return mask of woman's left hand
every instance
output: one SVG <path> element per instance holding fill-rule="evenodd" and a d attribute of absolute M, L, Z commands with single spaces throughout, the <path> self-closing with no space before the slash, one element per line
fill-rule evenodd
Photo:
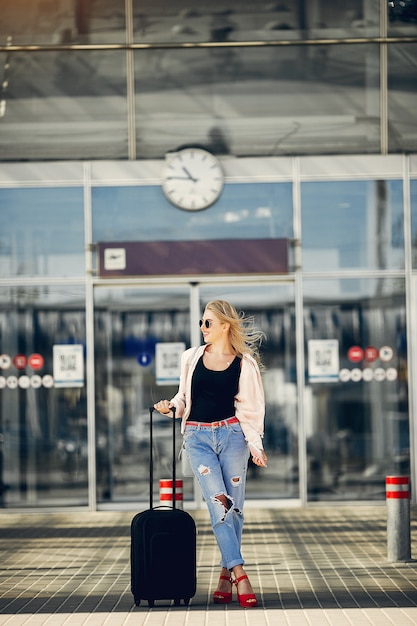
<path fill-rule="evenodd" d="M 154 404 L 154 408 L 159 412 L 164 415 L 167 415 L 172 416 L 172 407 L 169 401 L 167 400 L 162 400 Z"/>
<path fill-rule="evenodd" d="M 249 445 L 250 452 L 252 456 L 252 460 L 254 464 L 260 467 L 267 467 L 267 463 L 268 459 L 266 454 L 265 451 L 260 449 L 250 444 Z"/>

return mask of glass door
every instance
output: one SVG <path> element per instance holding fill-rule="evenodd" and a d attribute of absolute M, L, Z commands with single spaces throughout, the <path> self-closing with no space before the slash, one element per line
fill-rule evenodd
<path fill-rule="evenodd" d="M 200 302 L 202 311 L 207 301 L 215 299 L 224 299 L 230 301 L 237 309 L 254 318 L 255 325 L 265 332 L 266 338 L 261 347 L 261 357 L 266 369 L 262 374 L 266 401 L 266 408 L 264 446 L 269 458 L 267 469 L 261 469 L 249 462 L 247 493 L 247 499 L 282 499 L 299 497 L 298 442 L 298 414 L 296 368 L 295 321 L 294 288 L 293 283 L 274 283 L 266 284 L 200 286 Z"/>
<path fill-rule="evenodd" d="M 201 340 L 198 325 L 198 320 L 207 301 L 216 298 L 228 299 L 238 308 L 255 317 L 255 324 L 265 332 L 267 338 L 262 347 L 262 357 L 266 367 L 263 376 L 267 403 L 265 437 L 265 445 L 270 459 L 267 470 L 261 470 L 250 464 L 247 492 L 249 499 L 281 499 L 298 497 L 298 435 L 294 295 L 294 286 L 288 282 L 260 285 L 193 285 L 142 287 L 97 287 L 95 293 L 95 357 L 97 485 L 97 500 L 100 507 L 125 502 L 146 502 L 149 494 L 149 406 L 159 399 L 172 397 L 177 392 L 177 383 L 161 378 L 156 367 L 156 353 L 161 345 L 179 345 L 184 349 Z M 172 442 L 171 420 L 154 413 L 154 499 L 158 500 L 158 479 L 171 476 Z M 194 494 L 193 478 L 184 478 L 184 500 L 199 500 L 199 494 Z M 181 445 L 180 425 L 178 420 L 177 454 Z M 181 475 L 181 463 L 177 469 Z"/>
<path fill-rule="evenodd" d="M 0 508 L 24 508 L 74 506 L 86 506 L 88 502 L 87 383 L 84 371 L 85 348 L 86 342 L 84 292 L 83 286 L 45 286 L 33 284 L 28 286 L 4 287 L 0 291 Z"/>
<path fill-rule="evenodd" d="M 158 344 L 182 344 L 183 349 L 190 347 L 189 287 L 129 288 L 100 288 L 95 291 L 95 360 L 97 501 L 99 506 L 108 503 L 147 501 L 149 494 L 149 407 L 161 398 L 171 398 L 176 392 L 176 384 L 158 383 L 156 377 L 155 356 Z M 155 412 L 154 417 L 154 460 L 155 476 L 154 485 L 158 485 L 158 478 L 171 477 L 172 457 L 172 421 Z M 183 487 L 190 498 L 192 494 L 192 479 Z M 180 431 L 177 423 L 177 443 L 180 448 Z"/>
<path fill-rule="evenodd" d="M 312 501 L 385 500 L 385 476 L 410 473 L 410 450 L 406 313 L 405 289 L 403 280 L 398 278 L 346 279 L 304 282 L 304 331 L 306 343 L 307 380 L 305 394 L 305 427 L 307 446 L 307 461 L 308 499 Z M 333 378 L 330 374 L 329 365 L 333 360 L 338 366 Z M 332 346 L 335 346 L 336 354 L 332 359 Z"/>

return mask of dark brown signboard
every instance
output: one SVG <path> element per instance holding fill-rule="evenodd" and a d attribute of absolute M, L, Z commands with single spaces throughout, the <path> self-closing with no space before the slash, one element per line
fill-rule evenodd
<path fill-rule="evenodd" d="M 232 239 L 196 241 L 108 242 L 98 244 L 99 262 L 99 277 L 171 276 L 180 275 L 192 276 L 199 275 L 258 274 L 281 274 L 288 273 L 288 239 L 278 238 L 274 239 L 256 239 L 244 240 Z"/>

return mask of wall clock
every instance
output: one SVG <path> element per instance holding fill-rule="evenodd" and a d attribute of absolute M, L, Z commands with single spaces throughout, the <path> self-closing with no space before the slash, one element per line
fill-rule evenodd
<path fill-rule="evenodd" d="M 167 155 L 162 175 L 162 189 L 167 199 L 175 206 L 188 211 L 196 211 L 204 209 L 212 205 L 221 195 L 224 184 L 224 177 L 220 162 L 212 153 L 200 148 L 187 148 L 177 152 Z"/>

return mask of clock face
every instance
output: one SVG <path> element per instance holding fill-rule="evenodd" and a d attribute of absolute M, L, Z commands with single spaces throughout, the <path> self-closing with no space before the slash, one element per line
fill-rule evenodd
<path fill-rule="evenodd" d="M 167 161 L 162 175 L 162 188 L 165 195 L 172 204 L 184 210 L 195 211 L 206 208 L 213 204 L 220 196 L 224 185 L 224 176 L 218 159 L 206 150 L 195 148 L 187 148 L 167 157 Z"/>

